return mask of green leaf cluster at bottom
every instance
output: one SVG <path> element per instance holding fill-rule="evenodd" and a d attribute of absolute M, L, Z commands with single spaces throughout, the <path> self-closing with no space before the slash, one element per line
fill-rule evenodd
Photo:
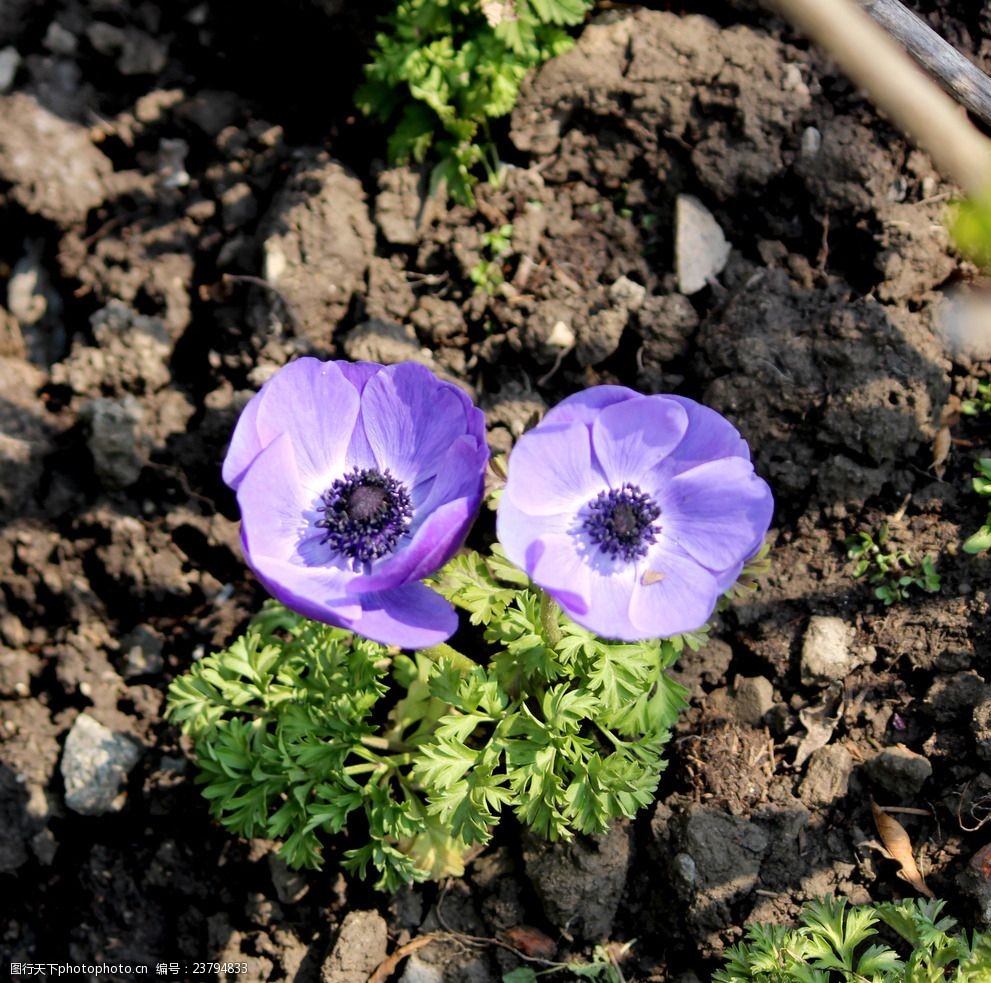
<path fill-rule="evenodd" d="M 653 800 L 671 724 L 686 705 L 686 692 L 665 673 L 685 644 L 698 645 L 697 637 L 631 644 L 606 642 L 569 621 L 547 597 L 528 586 L 496 556 L 463 555 L 449 565 L 434 586 L 469 613 L 491 653 L 486 665 L 478 664 L 445 645 L 405 655 L 336 628 L 311 622 L 271 602 L 229 649 L 203 658 L 170 686 L 167 716 L 192 738 L 204 794 L 216 819 L 235 833 L 281 840 L 281 853 L 291 867 L 322 865 L 325 834 L 345 833 L 352 846 L 343 854 L 343 864 L 363 876 L 370 866 L 378 872 L 377 886 L 391 890 L 408 881 L 460 873 L 468 846 L 488 842 L 503 810 L 510 809 L 526 827 L 551 840 L 604 831 L 618 817 L 630 817 Z"/>
<path fill-rule="evenodd" d="M 727 951 L 725 966 L 714 974 L 711 983 L 947 983 L 989 983 L 991 979 L 991 935 L 975 933 L 969 941 L 964 933 L 953 932 L 956 922 L 951 918 L 939 918 L 943 901 L 920 900 L 847 906 L 845 899 L 825 898 L 805 905 L 796 929 L 778 925 L 757 925 L 749 927 L 745 940 Z M 878 941 L 877 924 L 884 923 L 900 939 L 895 948 Z"/>

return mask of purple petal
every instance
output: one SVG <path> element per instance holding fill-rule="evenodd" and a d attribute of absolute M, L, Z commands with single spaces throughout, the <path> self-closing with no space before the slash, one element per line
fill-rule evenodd
<path fill-rule="evenodd" d="M 288 364 L 269 380 L 252 400 L 256 405 L 241 415 L 245 420 L 244 434 L 239 438 L 240 420 L 232 439 L 233 461 L 224 471 L 225 479 L 242 480 L 245 466 L 245 458 L 251 450 L 261 450 L 284 432 L 292 440 L 301 477 L 307 481 L 319 482 L 329 474 L 342 472 L 345 453 L 358 416 L 359 396 L 353 385 L 344 377 L 338 364 L 307 357 Z"/>
<path fill-rule="evenodd" d="M 605 478 L 593 464 L 589 429 L 585 423 L 576 422 L 560 425 L 543 423 L 521 437 L 511 453 L 506 486 L 503 494 L 524 512 L 534 515 L 549 515 L 563 513 L 576 514 L 579 508 L 608 486 Z"/>
<path fill-rule="evenodd" d="M 349 629 L 362 615 L 362 597 L 343 593 L 343 584 L 347 579 L 343 572 L 331 567 L 309 567 L 267 557 L 248 557 L 249 565 L 268 592 L 290 609 L 310 619 Z"/>
<path fill-rule="evenodd" d="M 362 397 L 362 422 L 367 440 L 380 468 L 388 470 L 411 489 L 421 480 L 436 474 L 445 452 L 458 437 L 471 430 L 471 421 L 467 417 L 467 408 L 471 405 L 457 387 L 441 382 L 424 367 L 415 363 L 404 363 L 387 367 L 367 381 Z"/>
<path fill-rule="evenodd" d="M 311 530 L 305 513 L 311 512 L 313 503 L 303 493 L 291 438 L 283 433 L 259 454 L 244 475 L 237 490 L 237 496 L 242 518 L 241 534 L 246 556 L 250 564 L 253 558 L 263 556 L 288 561 L 296 555 L 296 545 Z"/>
<path fill-rule="evenodd" d="M 713 572 L 717 585 L 720 596 L 736 583 L 742 571 L 746 561 L 742 560 L 725 570 Z"/>
<path fill-rule="evenodd" d="M 590 388 L 569 396 L 556 405 L 544 416 L 543 421 L 555 424 L 562 424 L 576 422 L 592 423 L 602 408 L 629 399 L 641 397 L 640 393 L 626 387 L 610 385 L 603 385 Z"/>
<path fill-rule="evenodd" d="M 722 592 L 714 575 L 677 547 L 659 545 L 653 548 L 644 562 L 638 565 L 640 573 L 634 588 L 630 606 L 630 616 L 638 631 L 638 638 L 666 637 L 700 628 L 709 619 Z"/>
<path fill-rule="evenodd" d="M 750 461 L 750 452 L 747 444 L 733 425 L 716 411 L 685 397 L 671 396 L 664 397 L 680 404 L 688 416 L 687 431 L 669 461 L 673 473 L 680 473 L 705 462 L 731 457 L 740 457 Z"/>
<path fill-rule="evenodd" d="M 383 369 L 382 365 L 378 363 L 361 361 L 355 362 L 337 361 L 336 363 L 343 375 L 361 395 L 366 384 L 369 379 Z"/>
<path fill-rule="evenodd" d="M 458 619 L 455 610 L 444 598 L 421 583 L 412 583 L 401 587 L 376 593 L 360 595 L 362 614 L 346 626 L 359 634 L 376 641 L 409 649 L 424 648 L 439 644 L 451 636 L 458 627 Z"/>
<path fill-rule="evenodd" d="M 605 573 L 586 564 L 590 601 L 588 611 L 582 612 L 571 609 L 559 597 L 558 592 L 549 591 L 576 623 L 605 638 L 633 641 L 646 637 L 645 632 L 636 625 L 631 618 L 630 607 L 638 575 L 635 563 L 612 564 L 609 572 Z"/>
<path fill-rule="evenodd" d="M 575 518 L 566 514 L 551 516 L 533 516 L 520 510 L 504 496 L 501 501 L 497 515 L 497 536 L 509 559 L 528 574 L 538 584 L 548 590 L 569 613 L 581 614 L 588 610 L 589 603 L 589 572 L 576 546 L 575 536 L 569 529 Z"/>
<path fill-rule="evenodd" d="M 660 525 L 664 542 L 676 542 L 702 565 L 713 570 L 725 570 L 751 554 L 754 545 L 767 530 L 773 510 L 773 500 L 767 484 L 755 474 L 749 461 L 738 456 L 703 464 L 666 480 L 660 487 L 649 489 L 661 509 Z"/>
<path fill-rule="evenodd" d="M 263 448 L 257 429 L 257 416 L 260 403 L 260 392 L 248 401 L 238 418 L 222 468 L 222 478 L 229 487 L 236 490 L 244 472 Z"/>
<path fill-rule="evenodd" d="M 596 457 L 611 487 L 618 488 L 626 482 L 638 483 L 643 473 L 658 464 L 681 442 L 688 426 L 688 414 L 677 401 L 657 396 L 647 396 L 614 403 L 601 410 L 595 420 L 592 429 L 592 442 Z"/>

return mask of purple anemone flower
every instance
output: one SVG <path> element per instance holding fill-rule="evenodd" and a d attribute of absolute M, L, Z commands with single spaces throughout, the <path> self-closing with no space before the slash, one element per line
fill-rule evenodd
<path fill-rule="evenodd" d="M 507 481 L 497 515 L 498 537 L 510 559 L 546 590 L 575 622 L 604 637 L 630 641 L 674 635 L 701 627 L 709 619 L 721 594 L 736 581 L 746 560 L 758 550 L 770 523 L 774 503 L 768 485 L 754 473 L 747 444 L 733 426 L 718 413 L 682 396 L 643 395 L 621 386 L 599 386 L 565 399 L 518 441 L 510 456 Z"/>
<path fill-rule="evenodd" d="M 236 492 L 242 518 L 241 535 L 245 559 L 267 590 L 286 606 L 307 617 L 349 629 L 382 643 L 418 648 L 440 643 L 457 629 L 457 616 L 449 603 L 419 581 L 442 566 L 459 548 L 480 504 L 487 456 L 483 415 L 456 386 L 440 381 L 426 368 L 413 362 L 391 366 L 300 358 L 278 371 L 247 404 L 237 423 L 223 467 L 223 480 Z"/>

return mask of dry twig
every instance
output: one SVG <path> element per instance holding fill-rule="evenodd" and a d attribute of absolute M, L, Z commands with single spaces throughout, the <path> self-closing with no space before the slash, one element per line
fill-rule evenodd
<path fill-rule="evenodd" d="M 991 79 L 921 19 L 897 0 L 860 0 L 867 13 L 896 40 L 965 107 L 985 123 L 991 125 Z"/>

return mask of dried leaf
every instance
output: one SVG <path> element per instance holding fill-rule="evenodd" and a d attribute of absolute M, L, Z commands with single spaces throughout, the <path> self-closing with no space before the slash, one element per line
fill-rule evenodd
<path fill-rule="evenodd" d="M 942 426 L 937 432 L 932 445 L 932 461 L 931 468 L 938 478 L 942 478 L 945 471 L 945 463 L 948 457 L 951 445 L 951 435 L 949 426 Z"/>
<path fill-rule="evenodd" d="M 889 856 L 900 865 L 899 876 L 919 892 L 930 899 L 935 897 L 924 881 L 915 861 L 910 837 L 902 825 L 887 813 L 872 800 L 871 806 L 875 824 L 883 845 Z"/>
<path fill-rule="evenodd" d="M 844 706 L 840 696 L 840 686 L 834 685 L 829 688 L 820 704 L 803 708 L 799 711 L 799 718 L 807 733 L 802 738 L 797 747 L 793 767 L 798 769 L 813 752 L 827 745 L 842 715 Z"/>

